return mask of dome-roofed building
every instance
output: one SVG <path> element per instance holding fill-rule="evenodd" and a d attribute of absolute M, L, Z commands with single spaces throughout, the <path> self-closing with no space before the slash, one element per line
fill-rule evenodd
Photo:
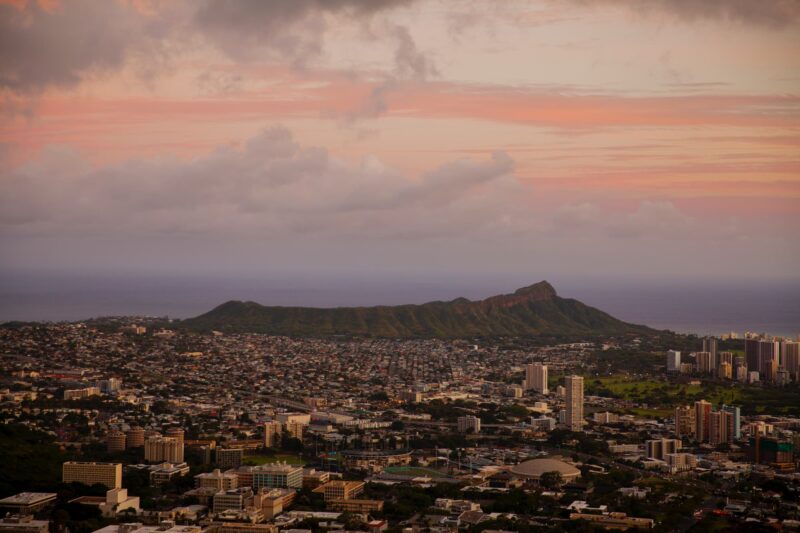
<path fill-rule="evenodd" d="M 553 458 L 538 458 L 522 462 L 512 467 L 510 472 L 518 478 L 534 480 L 538 480 L 542 474 L 549 472 L 560 472 L 562 479 L 566 482 L 570 482 L 580 477 L 580 471 L 574 466 L 561 460 Z"/>

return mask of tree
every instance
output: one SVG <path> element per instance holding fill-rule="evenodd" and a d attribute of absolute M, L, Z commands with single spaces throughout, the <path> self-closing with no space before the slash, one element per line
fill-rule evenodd
<path fill-rule="evenodd" d="M 539 479 L 539 483 L 544 487 L 551 490 L 555 490 L 563 484 L 563 478 L 560 472 L 556 471 L 550 471 L 542 474 Z"/>

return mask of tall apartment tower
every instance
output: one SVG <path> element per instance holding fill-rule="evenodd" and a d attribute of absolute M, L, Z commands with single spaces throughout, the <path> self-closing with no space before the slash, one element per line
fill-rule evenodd
<path fill-rule="evenodd" d="M 106 439 L 107 447 L 107 451 L 110 453 L 115 453 L 124 451 L 126 448 L 126 434 L 120 431 L 116 430 L 111 430 L 107 435 Z"/>
<path fill-rule="evenodd" d="M 144 457 L 146 462 L 159 462 L 182 463 L 184 459 L 183 443 L 172 437 L 160 437 L 154 436 L 146 439 L 145 444 L 145 452 Z"/>
<path fill-rule="evenodd" d="M 732 440 L 739 440 L 741 437 L 741 418 L 740 407 L 734 406 L 723 405 L 722 410 L 731 414 L 732 418 L 730 420 L 731 427 L 729 433 L 729 438 Z"/>
<path fill-rule="evenodd" d="M 734 423 L 734 417 L 733 413 L 722 410 L 710 413 L 709 432 L 709 440 L 710 444 L 715 445 L 733 441 Z"/>
<path fill-rule="evenodd" d="M 526 368 L 525 389 L 532 389 L 542 394 L 548 394 L 548 367 L 540 363 L 527 364 Z"/>
<path fill-rule="evenodd" d="M 271 448 L 278 447 L 280 444 L 280 437 L 282 429 L 281 423 L 277 421 L 269 421 L 264 424 L 264 447 Z"/>
<path fill-rule="evenodd" d="M 695 437 L 698 442 L 709 442 L 710 424 L 710 416 L 712 409 L 712 404 L 704 400 L 695 402 L 695 420 L 696 426 L 695 433 Z"/>
<path fill-rule="evenodd" d="M 748 371 L 759 371 L 759 362 L 760 358 L 759 353 L 760 343 L 760 339 L 756 338 L 745 338 L 745 358 Z"/>
<path fill-rule="evenodd" d="M 714 365 L 711 352 L 703 351 L 695 353 L 695 359 L 698 373 L 714 373 Z"/>
<path fill-rule="evenodd" d="M 584 406 L 584 377 L 575 375 L 565 377 L 566 397 L 565 422 L 568 428 L 572 431 L 578 432 L 583 430 Z"/>
<path fill-rule="evenodd" d="M 132 448 L 143 447 L 145 440 L 145 430 L 138 426 L 134 426 L 129 429 L 126 433 L 126 446 L 128 449 Z"/>
<path fill-rule="evenodd" d="M 685 436 L 691 437 L 695 435 L 696 429 L 696 413 L 694 407 L 688 406 L 678 406 L 675 411 L 675 433 L 679 438 Z"/>
<path fill-rule="evenodd" d="M 718 342 L 717 338 L 713 337 L 708 337 L 703 339 L 703 352 L 707 352 L 711 354 L 711 363 L 712 371 L 716 368 L 717 362 L 717 352 Z"/>
<path fill-rule="evenodd" d="M 679 372 L 681 364 L 681 352 L 674 350 L 668 350 L 666 357 L 666 366 L 668 372 Z"/>
<path fill-rule="evenodd" d="M 165 436 L 167 437 L 174 438 L 179 441 L 182 447 L 184 443 L 184 429 L 173 427 L 166 430 Z"/>
<path fill-rule="evenodd" d="M 800 342 L 788 341 L 784 341 L 781 346 L 782 366 L 788 371 L 791 378 L 796 382 L 800 382 Z"/>
<path fill-rule="evenodd" d="M 781 363 L 780 352 L 780 342 L 773 340 L 765 340 L 761 339 L 758 344 L 758 370 L 764 381 L 774 381 L 774 375 Z"/>

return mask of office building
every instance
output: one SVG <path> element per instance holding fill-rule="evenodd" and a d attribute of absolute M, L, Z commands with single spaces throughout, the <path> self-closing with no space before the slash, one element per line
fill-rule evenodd
<path fill-rule="evenodd" d="M 114 394 L 118 392 L 121 388 L 122 383 L 120 379 L 114 377 L 105 380 L 101 380 L 98 384 L 101 392 L 107 394 Z"/>
<path fill-rule="evenodd" d="M 243 458 L 244 450 L 240 448 L 218 448 L 216 451 L 216 463 L 219 468 L 224 469 L 238 468 L 242 464 Z"/>
<path fill-rule="evenodd" d="M 729 363 L 733 368 L 734 364 L 734 357 L 733 352 L 728 351 L 724 351 L 717 354 L 717 366 L 723 363 Z"/>
<path fill-rule="evenodd" d="M 216 469 L 211 472 L 203 473 L 194 476 L 196 488 L 212 488 L 218 491 L 225 491 L 230 489 L 234 489 L 239 487 L 237 474 L 231 471 L 223 472 L 218 469 Z"/>
<path fill-rule="evenodd" d="M 526 365 L 525 389 L 533 390 L 541 394 L 549 394 L 548 383 L 548 367 L 540 363 L 534 363 Z"/>
<path fill-rule="evenodd" d="M 566 424 L 569 429 L 576 432 L 582 431 L 583 427 L 584 397 L 584 377 L 574 375 L 565 377 L 566 399 L 566 406 L 565 410 Z"/>
<path fill-rule="evenodd" d="M 22 492 L 17 494 L 0 499 L 0 514 L 4 514 L 7 512 L 20 515 L 31 515 L 43 510 L 56 502 L 57 497 L 57 493 Z"/>
<path fill-rule="evenodd" d="M 682 442 L 677 439 L 656 439 L 654 440 L 646 440 L 646 457 L 659 460 L 664 460 L 665 455 L 677 453 L 682 448 Z"/>
<path fill-rule="evenodd" d="M 710 429 L 710 416 L 712 409 L 712 405 L 708 402 L 704 400 L 695 402 L 695 439 L 699 442 L 708 442 Z"/>
<path fill-rule="evenodd" d="M 108 433 L 106 438 L 107 450 L 110 453 L 114 453 L 123 452 L 126 448 L 126 434 L 117 430 L 113 430 Z"/>
<path fill-rule="evenodd" d="M 364 492 L 364 481 L 355 481 L 333 480 L 313 490 L 314 493 L 324 493 L 324 500 L 327 502 L 334 500 L 350 500 L 355 498 Z"/>
<path fill-rule="evenodd" d="M 666 366 L 668 372 L 679 372 L 681 363 L 681 352 L 674 350 L 668 350 L 666 357 Z"/>
<path fill-rule="evenodd" d="M 553 430 L 556 426 L 556 419 L 542 415 L 538 418 L 531 418 L 530 421 L 531 428 L 535 431 L 544 431 L 548 432 Z"/>
<path fill-rule="evenodd" d="M 78 389 L 69 389 L 64 391 L 64 400 L 68 400 L 83 399 L 88 398 L 92 396 L 97 396 L 101 395 L 99 387 L 94 386 Z"/>
<path fill-rule="evenodd" d="M 680 406 L 675 409 L 675 432 L 677 437 L 694 437 L 696 430 L 696 412 L 694 408 L 690 406 Z"/>
<path fill-rule="evenodd" d="M 620 418 L 618 414 L 606 411 L 604 412 L 597 412 L 593 413 L 592 418 L 594 423 L 603 425 L 610 424 L 616 424 L 620 422 Z"/>
<path fill-rule="evenodd" d="M 480 418 L 470 415 L 465 415 L 467 416 L 458 417 L 457 422 L 457 428 L 459 432 L 464 433 L 479 433 L 481 430 L 481 422 Z"/>
<path fill-rule="evenodd" d="M 36 520 L 29 516 L 12 515 L 0 520 L 0 533 L 49 533 L 49 520 Z"/>
<path fill-rule="evenodd" d="M 252 489 L 248 487 L 241 487 L 219 492 L 213 496 L 213 501 L 212 510 L 215 515 L 227 510 L 234 510 L 239 511 L 252 506 L 254 494 Z"/>
<path fill-rule="evenodd" d="M 413 390 L 407 390 L 401 392 L 399 396 L 401 401 L 413 403 L 418 403 L 422 401 L 423 394 L 419 391 Z"/>
<path fill-rule="evenodd" d="M 255 467 L 252 471 L 253 478 L 252 485 L 254 489 L 267 488 L 302 488 L 303 480 L 303 467 L 292 465 L 285 463 L 278 463 L 266 464 Z"/>
<path fill-rule="evenodd" d="M 756 432 L 756 436 L 750 437 L 749 442 L 750 457 L 753 462 L 759 464 L 780 464 L 787 465 L 792 464 L 793 458 L 794 444 L 790 441 L 761 435 L 761 432 Z"/>
<path fill-rule="evenodd" d="M 664 459 L 670 472 L 673 473 L 690 470 L 697 467 L 698 461 L 696 456 L 688 453 L 674 453 L 670 454 L 665 454 Z"/>
<path fill-rule="evenodd" d="M 153 436 L 146 439 L 145 444 L 145 453 L 144 455 L 145 461 L 157 463 L 163 462 L 176 463 L 182 463 L 184 459 L 183 443 L 175 439 L 177 438 Z"/>
<path fill-rule="evenodd" d="M 283 424 L 293 423 L 297 423 L 306 425 L 310 424 L 311 420 L 311 415 L 303 413 L 287 412 L 283 413 L 278 413 L 276 417 L 277 421 Z"/>
<path fill-rule="evenodd" d="M 68 461 L 62 464 L 62 481 L 65 483 L 78 482 L 90 486 L 97 484 L 101 484 L 110 489 L 122 488 L 122 463 L 116 463 L 84 462 L 72 461 Z"/>

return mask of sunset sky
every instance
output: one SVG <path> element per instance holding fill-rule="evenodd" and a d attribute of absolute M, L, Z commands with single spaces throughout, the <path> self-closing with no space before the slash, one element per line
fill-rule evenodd
<path fill-rule="evenodd" d="M 757 280 L 800 281 L 800 7 L 798 0 L 641 0 L 439 1 L 435 0 L 147 1 L 19 0 L 0 4 L 0 180 L 0 273 L 45 272 L 243 276 L 344 275 L 518 279 Z"/>

